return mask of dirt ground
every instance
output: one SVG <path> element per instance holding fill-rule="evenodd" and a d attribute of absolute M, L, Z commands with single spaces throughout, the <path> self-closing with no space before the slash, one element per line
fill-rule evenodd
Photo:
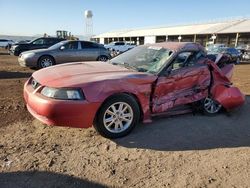
<path fill-rule="evenodd" d="M 24 83 L 33 71 L 27 68 L 22 68 L 18 65 L 16 57 L 7 55 L 4 51 L 0 51 L 0 116 L 1 120 L 0 129 L 0 187 L 32 187 L 36 188 L 45 187 L 177 187 L 250 187 L 250 96 L 246 98 L 246 103 L 242 108 L 229 113 L 222 113 L 213 117 L 208 117 L 201 114 L 189 114 L 167 118 L 155 119 L 153 123 L 139 126 L 128 136 L 121 139 L 112 140 L 106 139 L 97 134 L 93 128 L 87 129 L 80 129 L 46 126 L 33 118 L 27 111 L 23 102 L 22 89 Z M 234 82 L 246 95 L 250 95 L 250 64 L 242 64 L 235 67 Z"/>

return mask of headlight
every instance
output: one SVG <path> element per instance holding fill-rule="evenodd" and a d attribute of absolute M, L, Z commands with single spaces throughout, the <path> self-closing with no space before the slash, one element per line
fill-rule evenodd
<path fill-rule="evenodd" d="M 26 53 L 21 55 L 23 56 L 21 57 L 26 58 L 32 57 L 36 54 L 34 53 Z"/>
<path fill-rule="evenodd" d="M 56 99 L 67 100 L 84 100 L 85 98 L 83 92 L 79 89 L 63 89 L 65 88 L 60 89 L 54 88 L 44 87 L 41 92 L 41 94 L 47 97 Z"/>

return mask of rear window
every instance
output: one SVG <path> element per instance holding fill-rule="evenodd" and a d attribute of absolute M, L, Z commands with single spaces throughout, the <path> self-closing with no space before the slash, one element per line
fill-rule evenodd
<path fill-rule="evenodd" d="M 81 45 L 82 49 L 85 48 L 98 48 L 101 46 L 97 44 L 98 43 L 88 42 L 81 42 Z"/>
<path fill-rule="evenodd" d="M 70 50 L 74 50 L 78 49 L 78 42 L 76 41 L 73 41 L 69 42 L 63 46 L 65 46 L 65 49 Z"/>
<path fill-rule="evenodd" d="M 44 44 L 53 44 L 57 41 L 55 39 L 51 39 L 47 38 L 49 39 L 44 39 Z"/>
<path fill-rule="evenodd" d="M 123 42 L 116 42 L 115 45 L 125 45 L 125 43 Z"/>

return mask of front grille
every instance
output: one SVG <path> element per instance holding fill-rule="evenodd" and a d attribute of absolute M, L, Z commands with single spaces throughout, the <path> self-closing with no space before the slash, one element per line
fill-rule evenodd
<path fill-rule="evenodd" d="M 33 77 L 31 80 L 31 85 L 33 89 L 35 89 L 39 87 L 40 85 Z"/>

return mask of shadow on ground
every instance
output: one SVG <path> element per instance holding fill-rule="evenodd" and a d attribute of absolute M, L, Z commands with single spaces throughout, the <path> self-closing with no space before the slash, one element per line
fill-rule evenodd
<path fill-rule="evenodd" d="M 249 65 L 250 63 L 250 61 L 243 61 L 239 63 L 241 64 L 239 65 Z"/>
<path fill-rule="evenodd" d="M 0 52 L 0 55 L 11 55 L 7 52 Z"/>
<path fill-rule="evenodd" d="M 0 187 L 3 188 L 27 188 L 25 187 L 34 188 L 56 188 L 54 187 L 67 188 L 100 188 L 107 187 L 96 183 L 90 182 L 86 180 L 81 179 L 66 175 L 49 172 L 30 171 L 27 171 L 23 172 L 18 172 L 0 173 Z"/>
<path fill-rule="evenodd" d="M 241 108 L 229 113 L 222 113 L 212 117 L 208 117 L 204 115 L 200 114 L 195 115 L 189 114 L 167 118 L 156 119 L 150 124 L 146 124 L 139 126 L 129 135 L 121 139 L 113 140 L 120 145 L 129 148 L 137 148 L 150 149 L 164 151 L 174 151 L 197 150 L 201 150 L 221 148 L 250 147 L 250 95 L 246 99 L 246 104 Z"/>
<path fill-rule="evenodd" d="M 11 79 L 22 78 L 26 78 L 30 77 L 32 73 L 22 72 L 12 72 L 4 71 L 0 71 L 0 79 Z"/>

